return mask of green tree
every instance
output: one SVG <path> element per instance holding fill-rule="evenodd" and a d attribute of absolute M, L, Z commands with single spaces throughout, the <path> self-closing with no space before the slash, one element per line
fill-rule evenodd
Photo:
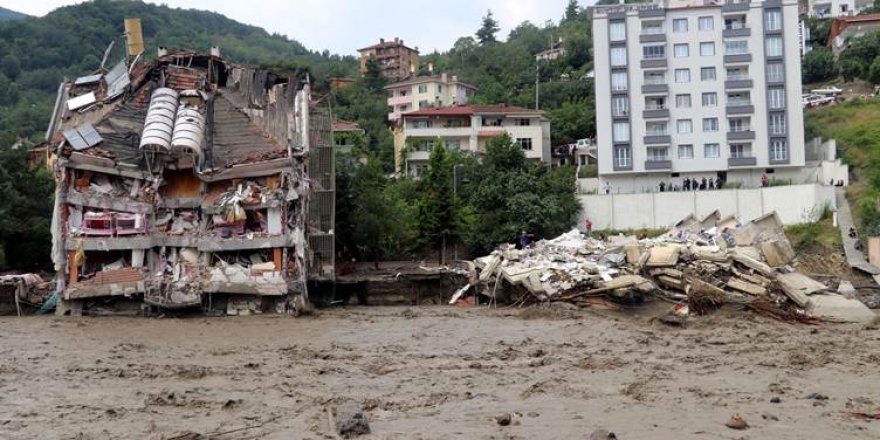
<path fill-rule="evenodd" d="M 13 54 L 8 54 L 0 58 L 0 71 L 7 77 L 12 80 L 16 80 L 21 72 L 21 64 L 18 58 Z"/>
<path fill-rule="evenodd" d="M 866 79 L 872 83 L 872 84 L 876 85 L 880 84 L 880 55 L 874 59 L 870 66 L 867 77 Z"/>
<path fill-rule="evenodd" d="M 569 0 L 569 1 L 566 7 L 564 19 L 565 21 L 569 21 L 576 20 L 578 17 L 580 9 L 577 0 Z"/>
<path fill-rule="evenodd" d="M 481 28 L 476 33 L 477 39 L 481 45 L 484 45 L 497 42 L 496 35 L 500 28 L 497 21 L 494 19 L 492 11 L 488 9 L 487 15 L 483 17 Z"/>
<path fill-rule="evenodd" d="M 366 69 L 363 78 L 364 86 L 370 91 L 377 93 L 382 92 L 383 88 L 388 83 L 382 72 L 381 67 L 378 61 L 375 57 L 370 57 L 365 64 Z"/>
<path fill-rule="evenodd" d="M 833 53 L 830 48 L 822 47 L 814 49 L 805 55 L 802 61 L 802 80 L 806 83 L 810 83 L 827 80 L 833 78 L 837 73 L 835 58 Z"/>
<path fill-rule="evenodd" d="M 861 78 L 865 76 L 865 70 L 866 72 L 865 64 L 860 60 L 852 58 L 841 58 L 839 63 L 840 65 L 840 72 L 845 82 L 851 82 L 857 78 Z"/>
<path fill-rule="evenodd" d="M 5 255 L 5 260 L 0 258 L 0 271 L 13 269 L 30 271 L 51 268 L 50 251 L 51 246 L 50 225 L 53 195 L 53 182 L 51 174 L 44 168 L 32 169 L 27 164 L 27 152 L 25 148 L 11 149 L 6 146 L 0 146 L 0 198 L 3 202 L 0 206 L 0 256 Z"/>
<path fill-rule="evenodd" d="M 424 250 L 439 250 L 438 260 L 442 263 L 446 261 L 446 246 L 454 241 L 459 233 L 459 220 L 453 193 L 453 170 L 454 165 L 451 157 L 439 141 L 435 145 L 430 156 L 428 169 L 421 183 L 422 196 L 420 200 L 416 225 L 419 247 Z"/>

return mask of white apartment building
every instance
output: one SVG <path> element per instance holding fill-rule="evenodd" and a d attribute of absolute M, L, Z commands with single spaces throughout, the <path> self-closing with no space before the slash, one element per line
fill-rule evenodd
<path fill-rule="evenodd" d="M 477 91 L 476 87 L 459 81 L 457 76 L 444 73 L 440 75 L 420 76 L 392 84 L 385 87 L 389 94 L 388 100 L 389 112 L 388 119 L 392 122 L 398 121 L 402 113 L 433 107 L 445 107 L 466 104 Z"/>
<path fill-rule="evenodd" d="M 679 182 L 686 178 L 720 178 L 728 182 L 755 183 L 765 172 L 778 179 L 788 173 L 797 173 L 804 164 L 803 116 L 801 108 L 801 75 L 797 0 L 733 1 L 724 4 L 706 0 L 667 0 L 661 3 L 606 6 L 592 8 L 595 74 L 597 134 L 600 181 L 609 183 L 615 192 L 652 191 L 661 182 Z"/>
<path fill-rule="evenodd" d="M 857 15 L 864 9 L 873 5 L 873 0 L 809 0 L 807 13 L 809 16 L 821 18 L 833 18 L 843 16 Z"/>
<path fill-rule="evenodd" d="M 465 150 L 480 154 L 485 153 L 486 142 L 492 138 L 507 133 L 524 151 L 526 158 L 548 164 L 551 160 L 550 121 L 542 111 L 503 105 L 475 105 L 440 108 L 431 108 L 405 113 L 401 116 L 402 135 L 405 147 L 396 150 L 396 156 L 400 158 L 398 171 L 413 176 L 420 176 L 427 168 L 431 152 L 436 142 L 441 142 L 448 150 Z"/>

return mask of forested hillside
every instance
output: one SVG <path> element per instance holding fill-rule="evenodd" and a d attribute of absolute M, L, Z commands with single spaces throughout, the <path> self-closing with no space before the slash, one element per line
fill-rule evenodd
<path fill-rule="evenodd" d="M 28 16 L 26 15 L 6 8 L 0 7 L 0 21 L 9 20 L 15 20 L 25 18 Z"/>
<path fill-rule="evenodd" d="M 189 48 L 206 51 L 213 45 L 219 46 L 225 58 L 250 64 L 269 64 L 285 59 L 288 65 L 308 65 L 316 77 L 323 78 L 333 75 L 350 75 L 356 72 L 357 64 L 354 58 L 309 51 L 298 42 L 276 34 L 271 34 L 260 28 L 240 23 L 216 13 L 204 11 L 177 9 L 134 1 L 97 0 L 77 5 L 59 8 L 43 17 L 0 22 L 0 145 L 11 145 L 17 135 L 29 136 L 35 142 L 45 127 L 54 94 L 62 78 L 80 76 L 98 68 L 104 51 L 112 40 L 116 43 L 109 62 L 114 62 L 124 56 L 123 21 L 125 17 L 139 17 L 142 21 L 147 56 L 154 56 L 159 45 L 175 48 Z"/>

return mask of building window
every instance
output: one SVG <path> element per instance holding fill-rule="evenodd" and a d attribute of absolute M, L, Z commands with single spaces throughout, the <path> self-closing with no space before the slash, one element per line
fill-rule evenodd
<path fill-rule="evenodd" d="M 399 92 L 399 96 L 402 97 L 404 97 L 408 95 L 408 92 L 406 90 L 402 90 Z"/>
<path fill-rule="evenodd" d="M 664 110 L 667 108 L 666 103 L 666 97 L 645 97 L 645 110 Z"/>
<path fill-rule="evenodd" d="M 783 41 L 782 37 L 775 36 L 773 37 L 767 37 L 765 41 L 766 56 L 771 57 L 781 57 L 783 54 Z"/>
<path fill-rule="evenodd" d="M 735 55 L 748 54 L 748 44 L 747 40 L 736 40 L 732 41 L 725 41 L 725 55 Z"/>
<path fill-rule="evenodd" d="M 729 128 L 729 132 L 746 132 L 750 130 L 750 118 L 732 118 L 728 120 Z"/>
<path fill-rule="evenodd" d="M 705 16 L 703 17 L 699 17 L 699 31 L 710 31 L 714 29 L 714 18 L 711 16 Z"/>
<path fill-rule="evenodd" d="M 704 158 L 711 159 L 720 158 L 720 145 L 716 143 L 710 144 L 704 144 Z"/>
<path fill-rule="evenodd" d="M 772 140 L 770 144 L 770 152 L 771 160 L 776 161 L 784 161 L 788 160 L 788 153 L 787 142 L 784 140 Z"/>
<path fill-rule="evenodd" d="M 719 123 L 717 118 L 703 118 L 703 132 L 717 132 L 719 129 Z"/>
<path fill-rule="evenodd" d="M 730 144 L 730 158 L 744 158 L 751 157 L 751 149 L 749 144 Z"/>
<path fill-rule="evenodd" d="M 663 22 L 657 21 L 643 21 L 641 27 L 642 25 L 642 34 L 647 35 L 654 35 L 663 33 Z"/>
<path fill-rule="evenodd" d="M 412 146 L 415 151 L 426 152 L 430 152 L 433 150 L 434 142 L 433 140 L 425 139 L 419 139 L 412 142 Z"/>
<path fill-rule="evenodd" d="M 736 68 L 728 68 L 726 72 L 727 80 L 747 80 L 749 79 L 748 75 L 748 71 L 747 67 L 743 68 L 738 67 Z"/>
<path fill-rule="evenodd" d="M 624 168 L 630 167 L 632 159 L 629 147 L 615 147 L 614 152 L 614 160 L 617 167 Z"/>
<path fill-rule="evenodd" d="M 610 58 L 612 66 L 627 66 L 627 56 L 626 47 L 612 47 L 610 51 Z"/>
<path fill-rule="evenodd" d="M 419 109 L 424 109 L 430 107 L 430 105 L 429 101 L 425 100 L 420 100 L 419 103 Z"/>
<path fill-rule="evenodd" d="M 705 67 L 701 68 L 701 80 L 704 81 L 712 81 L 716 80 L 716 68 L 714 67 Z"/>
<path fill-rule="evenodd" d="M 692 124 L 692 120 L 689 119 L 677 120 L 677 132 L 680 134 L 685 134 L 692 133 L 693 129 Z"/>
<path fill-rule="evenodd" d="M 765 31 L 782 31 L 782 15 L 781 10 L 767 10 L 764 15 L 765 21 Z"/>
<path fill-rule="evenodd" d="M 668 127 L 666 122 L 647 122 L 646 125 L 646 131 L 647 135 L 652 136 L 663 136 L 668 135 Z"/>
<path fill-rule="evenodd" d="M 531 151 L 532 149 L 532 139 L 530 138 L 517 138 L 516 143 L 520 145 L 520 147 L 524 150 Z"/>
<path fill-rule="evenodd" d="M 498 118 L 493 118 L 483 117 L 482 120 L 482 126 L 498 127 L 502 126 L 502 119 Z"/>
<path fill-rule="evenodd" d="M 688 57 L 689 55 L 689 45 L 685 43 L 683 44 L 676 44 L 674 45 L 674 49 L 675 57 L 678 58 Z"/>
<path fill-rule="evenodd" d="M 630 142 L 630 134 L 629 123 L 625 122 L 614 122 L 613 125 L 613 130 L 612 134 L 613 142 L 617 143 L 620 142 Z"/>
<path fill-rule="evenodd" d="M 749 92 L 733 92 L 727 94 L 727 106 L 747 106 L 751 105 L 750 94 Z"/>
<path fill-rule="evenodd" d="M 783 63 L 767 63 L 767 82 L 784 82 L 784 67 Z"/>
<path fill-rule="evenodd" d="M 715 42 L 700 42 L 700 56 L 715 56 Z"/>
<path fill-rule="evenodd" d="M 771 113 L 769 117 L 769 130 L 771 135 L 782 135 L 786 134 L 786 119 L 784 113 Z"/>
<path fill-rule="evenodd" d="M 768 89 L 768 105 L 770 109 L 785 109 L 785 89 L 777 87 Z"/>
<path fill-rule="evenodd" d="M 418 93 L 422 94 L 427 93 L 427 85 L 419 85 L 418 88 Z"/>
<path fill-rule="evenodd" d="M 629 113 L 628 97 L 622 96 L 616 96 L 612 98 L 612 117 L 628 117 Z"/>
<path fill-rule="evenodd" d="M 717 93 L 713 92 L 702 93 L 702 107 L 717 107 Z"/>
<path fill-rule="evenodd" d="M 690 108 L 692 104 L 691 99 L 691 94 L 681 94 L 676 96 L 676 108 Z"/>
<path fill-rule="evenodd" d="M 678 145 L 678 159 L 694 159 L 694 152 L 693 145 L 687 144 L 685 145 Z"/>
<path fill-rule="evenodd" d="M 432 126 L 432 120 L 418 119 L 417 120 L 413 120 L 412 123 L 411 128 L 417 128 L 415 129 L 426 128 L 431 128 Z"/>
<path fill-rule="evenodd" d="M 461 141 L 459 140 L 446 140 L 444 143 L 445 148 L 448 150 L 459 150 L 461 146 Z"/>
<path fill-rule="evenodd" d="M 673 29 L 675 33 L 684 33 L 688 32 L 688 20 L 685 18 L 678 19 L 673 19 Z"/>
<path fill-rule="evenodd" d="M 611 77 L 611 85 L 612 91 L 618 91 L 616 92 L 624 91 L 628 91 L 628 78 L 626 72 L 612 72 Z"/>
<path fill-rule="evenodd" d="M 660 59 L 665 58 L 665 45 L 647 45 L 643 47 L 643 59 Z"/>
<path fill-rule="evenodd" d="M 675 78 L 677 83 L 686 83 L 690 82 L 690 70 L 688 69 L 676 69 L 675 72 Z"/>
<path fill-rule="evenodd" d="M 531 120 L 526 118 L 522 118 L 518 120 L 518 125 L 521 126 L 530 126 Z"/>
<path fill-rule="evenodd" d="M 668 147 L 648 147 L 647 150 L 648 161 L 652 162 L 663 161 L 668 160 Z"/>
<path fill-rule="evenodd" d="M 649 85 L 666 84 L 665 72 L 660 72 L 646 71 L 644 74 L 644 83 Z"/>
<path fill-rule="evenodd" d="M 609 24 L 609 37 L 611 41 L 624 41 L 626 38 L 626 27 L 624 21 L 611 21 Z"/>

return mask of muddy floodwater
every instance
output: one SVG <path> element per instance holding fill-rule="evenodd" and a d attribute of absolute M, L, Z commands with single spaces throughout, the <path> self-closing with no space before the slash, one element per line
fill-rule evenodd
<path fill-rule="evenodd" d="M 603 316 L 588 312 L 539 310 L 365 307 L 321 311 L 305 318 L 270 316 L 183 319 L 0 317 L 0 439 L 333 439 L 325 410 L 350 398 L 364 404 L 373 433 L 370 439 L 586 439 L 595 429 L 604 428 L 624 439 L 879 439 L 880 422 L 856 418 L 851 413 L 880 413 L 880 330 L 872 326 L 803 326 L 774 322 L 743 312 L 723 310 L 683 328 L 671 328 L 643 317 Z M 724 425 L 737 412 L 751 426 L 746 430 L 733 430 Z M 512 412 L 512 424 L 500 427 L 494 417 Z"/>

